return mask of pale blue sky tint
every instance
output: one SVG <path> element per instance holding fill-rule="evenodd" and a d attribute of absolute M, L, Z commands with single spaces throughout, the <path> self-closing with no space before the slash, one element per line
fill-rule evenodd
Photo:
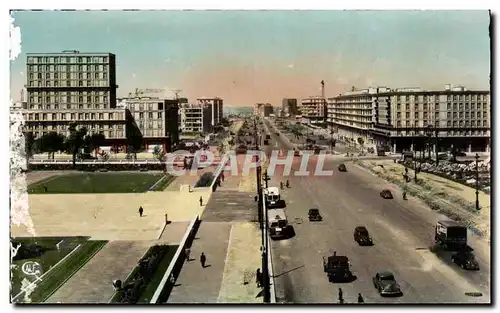
<path fill-rule="evenodd" d="M 21 28 L 22 42 L 22 54 L 12 64 L 12 98 L 17 100 L 25 81 L 24 72 L 27 52 L 59 52 L 63 50 L 79 50 L 83 52 L 111 52 L 117 55 L 118 94 L 123 96 L 137 88 L 154 88 L 183 89 L 181 94 L 192 100 L 200 96 L 221 96 L 227 105 L 252 105 L 256 102 L 270 102 L 277 106 L 283 97 L 303 97 L 320 94 L 320 80 L 325 79 L 326 96 L 333 96 L 354 86 L 361 88 L 375 85 L 394 87 L 419 86 L 432 89 L 442 88 L 447 83 L 466 85 L 470 89 L 489 89 L 490 56 L 488 27 L 489 15 L 487 11 L 260 11 L 218 11 L 54 12 L 14 12 L 15 24 Z"/>

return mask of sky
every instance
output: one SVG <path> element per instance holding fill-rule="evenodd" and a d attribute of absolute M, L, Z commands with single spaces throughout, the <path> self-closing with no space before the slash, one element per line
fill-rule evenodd
<path fill-rule="evenodd" d="M 110 52 L 116 55 L 118 96 L 124 96 L 138 88 L 165 88 L 169 96 L 173 95 L 172 90 L 182 90 L 180 95 L 194 102 L 197 97 L 223 97 L 225 106 L 250 106 L 259 102 L 267 102 L 280 107 L 282 98 L 302 98 L 321 95 L 321 81 L 325 80 L 325 96 L 330 97 L 349 90 L 354 86 L 359 89 L 377 86 L 396 88 L 407 87 L 421 87 L 425 89 L 443 89 L 445 84 L 463 85 L 470 89 L 489 90 L 490 60 L 489 13 L 484 11 L 129 11 L 19 11 L 11 13 L 15 24 L 21 28 L 22 52 L 11 64 L 11 98 L 16 101 L 20 100 L 20 91 L 26 83 L 26 53 L 78 50 L 82 52 Z"/>

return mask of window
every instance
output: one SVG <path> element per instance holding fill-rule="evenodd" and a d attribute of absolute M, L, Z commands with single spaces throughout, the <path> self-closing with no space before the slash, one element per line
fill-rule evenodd
<path fill-rule="evenodd" d="M 153 119 L 153 113 L 151 112 L 149 112 L 148 117 L 149 119 Z"/>
<path fill-rule="evenodd" d="M 91 101 L 91 96 L 87 96 L 87 102 L 90 103 Z"/>
<path fill-rule="evenodd" d="M 79 86 L 82 87 L 83 85 L 83 81 L 80 80 L 79 82 Z"/>
<path fill-rule="evenodd" d="M 71 104 L 68 103 L 66 106 L 67 109 L 71 109 Z"/>
<path fill-rule="evenodd" d="M 453 121 L 453 127 L 457 128 L 456 127 L 458 126 L 458 122 L 457 121 Z"/>
<path fill-rule="evenodd" d="M 105 96 L 104 95 L 103 100 L 106 104 L 108 100 L 107 101 L 107 96 Z"/>
<path fill-rule="evenodd" d="M 469 112 L 465 112 L 465 118 L 468 119 L 469 119 Z"/>
<path fill-rule="evenodd" d="M 447 127 L 451 127 L 451 121 L 447 121 Z"/>
<path fill-rule="evenodd" d="M 109 113 L 109 119 L 113 119 L 113 113 Z"/>
<path fill-rule="evenodd" d="M 103 73 L 103 79 L 107 79 L 107 73 Z"/>
<path fill-rule="evenodd" d="M 91 113 L 91 119 L 94 120 L 95 120 L 95 113 Z"/>
<path fill-rule="evenodd" d="M 401 110 L 401 104 L 399 103 L 397 103 L 397 109 L 398 111 Z"/>
<path fill-rule="evenodd" d="M 158 119 L 162 119 L 162 112 L 158 112 L 157 117 Z"/>
<path fill-rule="evenodd" d="M 457 101 L 457 95 L 454 95 L 453 97 L 453 101 Z"/>
<path fill-rule="evenodd" d="M 453 118 L 456 119 L 458 118 L 458 113 L 457 112 L 453 112 Z"/>
<path fill-rule="evenodd" d="M 91 109 L 92 107 L 91 103 L 87 103 L 86 106 L 87 109 Z"/>
<path fill-rule="evenodd" d="M 406 112 L 406 116 L 405 114 L 406 119 L 410 119 L 410 112 Z"/>
<path fill-rule="evenodd" d="M 144 113 L 142 112 L 139 113 L 139 118 L 142 119 L 144 118 Z"/>
<path fill-rule="evenodd" d="M 485 110 L 486 112 L 487 108 L 487 104 L 485 103 L 483 103 L 483 110 Z"/>
<path fill-rule="evenodd" d="M 89 113 L 85 113 L 85 115 L 84 115 L 86 120 L 90 119 L 89 118 Z"/>
<path fill-rule="evenodd" d="M 78 108 L 81 109 L 83 109 L 83 104 L 78 104 Z"/>
<path fill-rule="evenodd" d="M 462 119 L 464 115 L 463 113 L 465 112 L 459 112 L 459 118 Z"/>
<path fill-rule="evenodd" d="M 102 120 L 103 118 L 103 113 L 99 113 L 98 116 L 99 120 Z"/>
<path fill-rule="evenodd" d="M 453 105 L 453 110 L 457 110 L 457 105 L 455 102 Z"/>
<path fill-rule="evenodd" d="M 82 57 L 78 57 L 78 63 L 82 63 L 83 60 Z"/>
<path fill-rule="evenodd" d="M 483 118 L 487 118 L 487 112 L 484 112 L 483 110 Z"/>

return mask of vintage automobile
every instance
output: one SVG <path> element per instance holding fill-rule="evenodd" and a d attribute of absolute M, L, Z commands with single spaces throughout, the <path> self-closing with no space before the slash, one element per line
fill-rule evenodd
<path fill-rule="evenodd" d="M 354 231 L 354 239 L 358 244 L 362 246 L 369 245 L 373 245 L 373 241 L 369 234 L 368 230 L 363 226 L 357 226 Z"/>
<path fill-rule="evenodd" d="M 375 287 L 379 292 L 380 296 L 401 296 L 403 294 L 399 285 L 396 281 L 393 274 L 388 271 L 381 271 L 376 274 L 373 278 L 373 283 Z"/>
<path fill-rule="evenodd" d="M 345 256 L 338 256 L 334 255 L 327 258 L 323 257 L 323 262 L 324 272 L 327 272 L 328 281 L 333 283 L 338 282 L 352 282 L 355 278 L 350 270 L 350 264 L 348 258 Z"/>
<path fill-rule="evenodd" d="M 345 164 L 341 164 L 338 166 L 338 170 L 341 172 L 347 172 L 347 170 Z"/>
<path fill-rule="evenodd" d="M 385 189 L 380 192 L 380 196 L 385 199 L 393 199 L 393 196 L 390 190 L 386 189 Z"/>
<path fill-rule="evenodd" d="M 302 154 L 302 152 L 300 150 L 296 149 L 294 151 L 294 155 L 295 157 L 303 155 Z"/>
<path fill-rule="evenodd" d="M 474 254 L 468 251 L 459 251 L 461 252 L 454 253 L 451 258 L 454 263 L 458 265 L 463 269 L 468 270 L 479 270 L 479 264 L 475 258 Z"/>
<path fill-rule="evenodd" d="M 319 212 L 319 209 L 317 208 L 310 208 L 308 214 L 309 221 L 322 221 L 322 217 Z"/>

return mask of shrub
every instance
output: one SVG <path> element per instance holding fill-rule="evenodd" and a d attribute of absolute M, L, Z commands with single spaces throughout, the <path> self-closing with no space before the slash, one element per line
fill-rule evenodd
<path fill-rule="evenodd" d="M 212 172 L 207 172 L 202 175 L 195 185 L 195 187 L 209 187 L 213 181 L 214 177 L 214 176 Z"/>

